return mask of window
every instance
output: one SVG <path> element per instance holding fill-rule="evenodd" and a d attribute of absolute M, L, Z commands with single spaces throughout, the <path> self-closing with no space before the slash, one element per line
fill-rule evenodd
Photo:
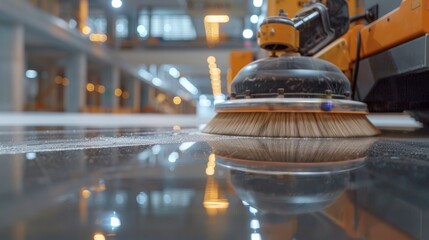
<path fill-rule="evenodd" d="M 145 15 L 147 14 L 143 15 L 140 15 L 139 19 L 138 20 L 137 32 L 140 37 L 145 39 L 146 38 L 149 36 L 149 15 Z"/>
<path fill-rule="evenodd" d="M 115 27 L 116 33 L 116 37 L 120 38 L 124 38 L 128 37 L 129 33 L 128 28 L 128 19 L 124 16 L 119 16 L 116 21 L 116 29 Z"/>
<path fill-rule="evenodd" d="M 106 34 L 107 24 L 106 19 L 103 17 L 89 17 L 87 23 L 91 30 L 91 33 L 95 33 Z"/>
<path fill-rule="evenodd" d="M 147 38 L 149 34 L 149 27 L 150 29 L 150 35 L 153 37 L 159 37 L 165 40 L 192 40 L 196 38 L 196 32 L 190 16 L 183 13 L 174 12 L 162 10 L 156 10 L 152 12 L 152 15 L 149 15 L 147 11 L 143 11 L 139 17 L 137 31 L 140 37 Z M 151 24 L 149 25 L 149 20 Z M 148 17 L 151 16 L 151 19 Z"/>

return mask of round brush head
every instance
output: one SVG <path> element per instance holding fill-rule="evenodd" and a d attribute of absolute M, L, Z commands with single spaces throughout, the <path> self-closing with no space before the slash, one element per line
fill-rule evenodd
<path fill-rule="evenodd" d="M 370 138 L 338 139 L 281 139 L 241 138 L 229 140 L 209 142 L 216 157 L 216 164 L 230 169 L 231 183 L 240 198 L 259 211 L 264 214 L 294 215 L 313 212 L 321 210 L 332 204 L 345 189 L 349 180 L 349 173 L 363 166 L 368 150 L 374 143 L 376 139 Z"/>
<path fill-rule="evenodd" d="M 322 139 L 308 138 L 304 139 L 294 138 L 285 139 L 267 138 L 239 138 L 230 140 L 209 142 L 216 156 L 217 163 L 231 169 L 249 172 L 277 175 L 288 174 L 299 174 L 303 175 L 329 173 L 335 172 L 348 171 L 363 166 L 368 151 L 377 139 L 371 138 L 356 138 L 344 139 L 334 138 Z"/>
<path fill-rule="evenodd" d="M 293 56 L 281 56 L 262 59 L 249 64 L 240 71 L 231 84 L 231 94 L 228 100 L 215 105 L 215 110 L 219 113 L 204 127 L 203 132 L 215 134 L 245 136 L 272 137 L 350 137 L 373 136 L 381 133 L 368 120 L 365 115 L 369 112 L 365 103 L 350 100 L 350 84 L 347 78 L 335 65 L 323 60 L 309 57 Z"/>

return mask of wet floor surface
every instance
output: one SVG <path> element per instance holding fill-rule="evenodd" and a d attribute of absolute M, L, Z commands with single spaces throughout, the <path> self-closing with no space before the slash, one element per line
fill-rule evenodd
<path fill-rule="evenodd" d="M 376 138 L 341 139 L 266 139 L 216 136 L 200 134 L 197 129 L 143 129 L 137 128 L 105 129 L 20 127 L 22 128 L 0 128 L 0 237 L 4 239 L 221 239 L 429 239 L 429 146 L 428 133 L 424 131 L 389 131 Z"/>

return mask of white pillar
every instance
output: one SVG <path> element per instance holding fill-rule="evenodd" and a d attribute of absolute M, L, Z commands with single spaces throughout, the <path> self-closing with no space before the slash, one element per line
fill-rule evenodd
<path fill-rule="evenodd" d="M 48 86 L 47 92 L 48 90 L 48 95 L 46 99 L 46 104 L 49 108 L 49 110 L 54 111 L 58 111 L 59 107 L 60 108 L 58 100 L 58 85 L 59 84 L 55 83 L 55 79 L 58 73 L 58 68 L 56 65 L 56 63 L 52 62 L 48 68 L 47 70 L 48 72 L 48 80 L 47 82 Z"/>
<path fill-rule="evenodd" d="M 116 88 L 119 88 L 120 84 L 120 73 L 119 69 L 115 67 L 110 66 L 103 69 L 101 75 L 101 82 L 104 86 L 105 88 L 105 92 L 102 96 L 102 101 L 101 101 L 103 109 L 104 108 L 111 109 L 111 110 L 120 108 L 119 107 L 119 98 L 115 96 L 114 92 Z"/>
<path fill-rule="evenodd" d="M 140 80 L 136 79 L 134 79 L 134 90 L 133 88 L 134 93 L 132 94 L 133 96 L 133 111 L 138 113 L 141 112 L 141 94 L 142 90 L 141 89 L 142 85 Z"/>
<path fill-rule="evenodd" d="M 0 24 L 0 85 L 1 83 L 0 92 L 0 111 L 22 111 L 24 107 L 25 94 L 23 85 L 24 83 L 25 59 L 25 51 L 24 28 L 22 25 L 14 24 Z"/>
<path fill-rule="evenodd" d="M 78 112 L 83 110 L 85 106 L 86 100 L 86 93 L 87 71 L 87 58 L 85 54 L 81 53 L 77 53 L 71 55 L 68 60 L 66 67 L 66 76 L 69 81 L 69 85 L 66 87 L 65 94 L 65 111 L 70 112 Z"/>
<path fill-rule="evenodd" d="M 117 21 L 116 14 L 111 10 L 106 12 L 106 23 L 107 27 L 106 31 L 107 37 L 107 45 L 111 48 L 116 49 L 116 19 Z"/>

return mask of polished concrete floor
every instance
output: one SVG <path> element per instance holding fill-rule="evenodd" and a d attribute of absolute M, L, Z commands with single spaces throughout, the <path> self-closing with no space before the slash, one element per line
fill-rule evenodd
<path fill-rule="evenodd" d="M 191 116 L 152 116 L 150 126 L 147 116 L 110 117 L 90 116 L 75 116 L 75 122 L 63 119 L 64 125 L 53 114 L 51 119 L 39 120 L 26 116 L 26 120 L 17 115 L 15 121 L 0 119 L 0 239 L 252 239 L 428 239 L 429 210 L 429 132 L 404 116 L 372 117 L 377 124 L 384 123 L 383 135 L 373 138 L 329 139 L 280 139 L 221 136 L 201 134 L 197 127 L 205 121 Z M 104 124 L 100 121 L 116 122 L 116 125 Z M 148 121 L 140 127 L 135 122 Z"/>

